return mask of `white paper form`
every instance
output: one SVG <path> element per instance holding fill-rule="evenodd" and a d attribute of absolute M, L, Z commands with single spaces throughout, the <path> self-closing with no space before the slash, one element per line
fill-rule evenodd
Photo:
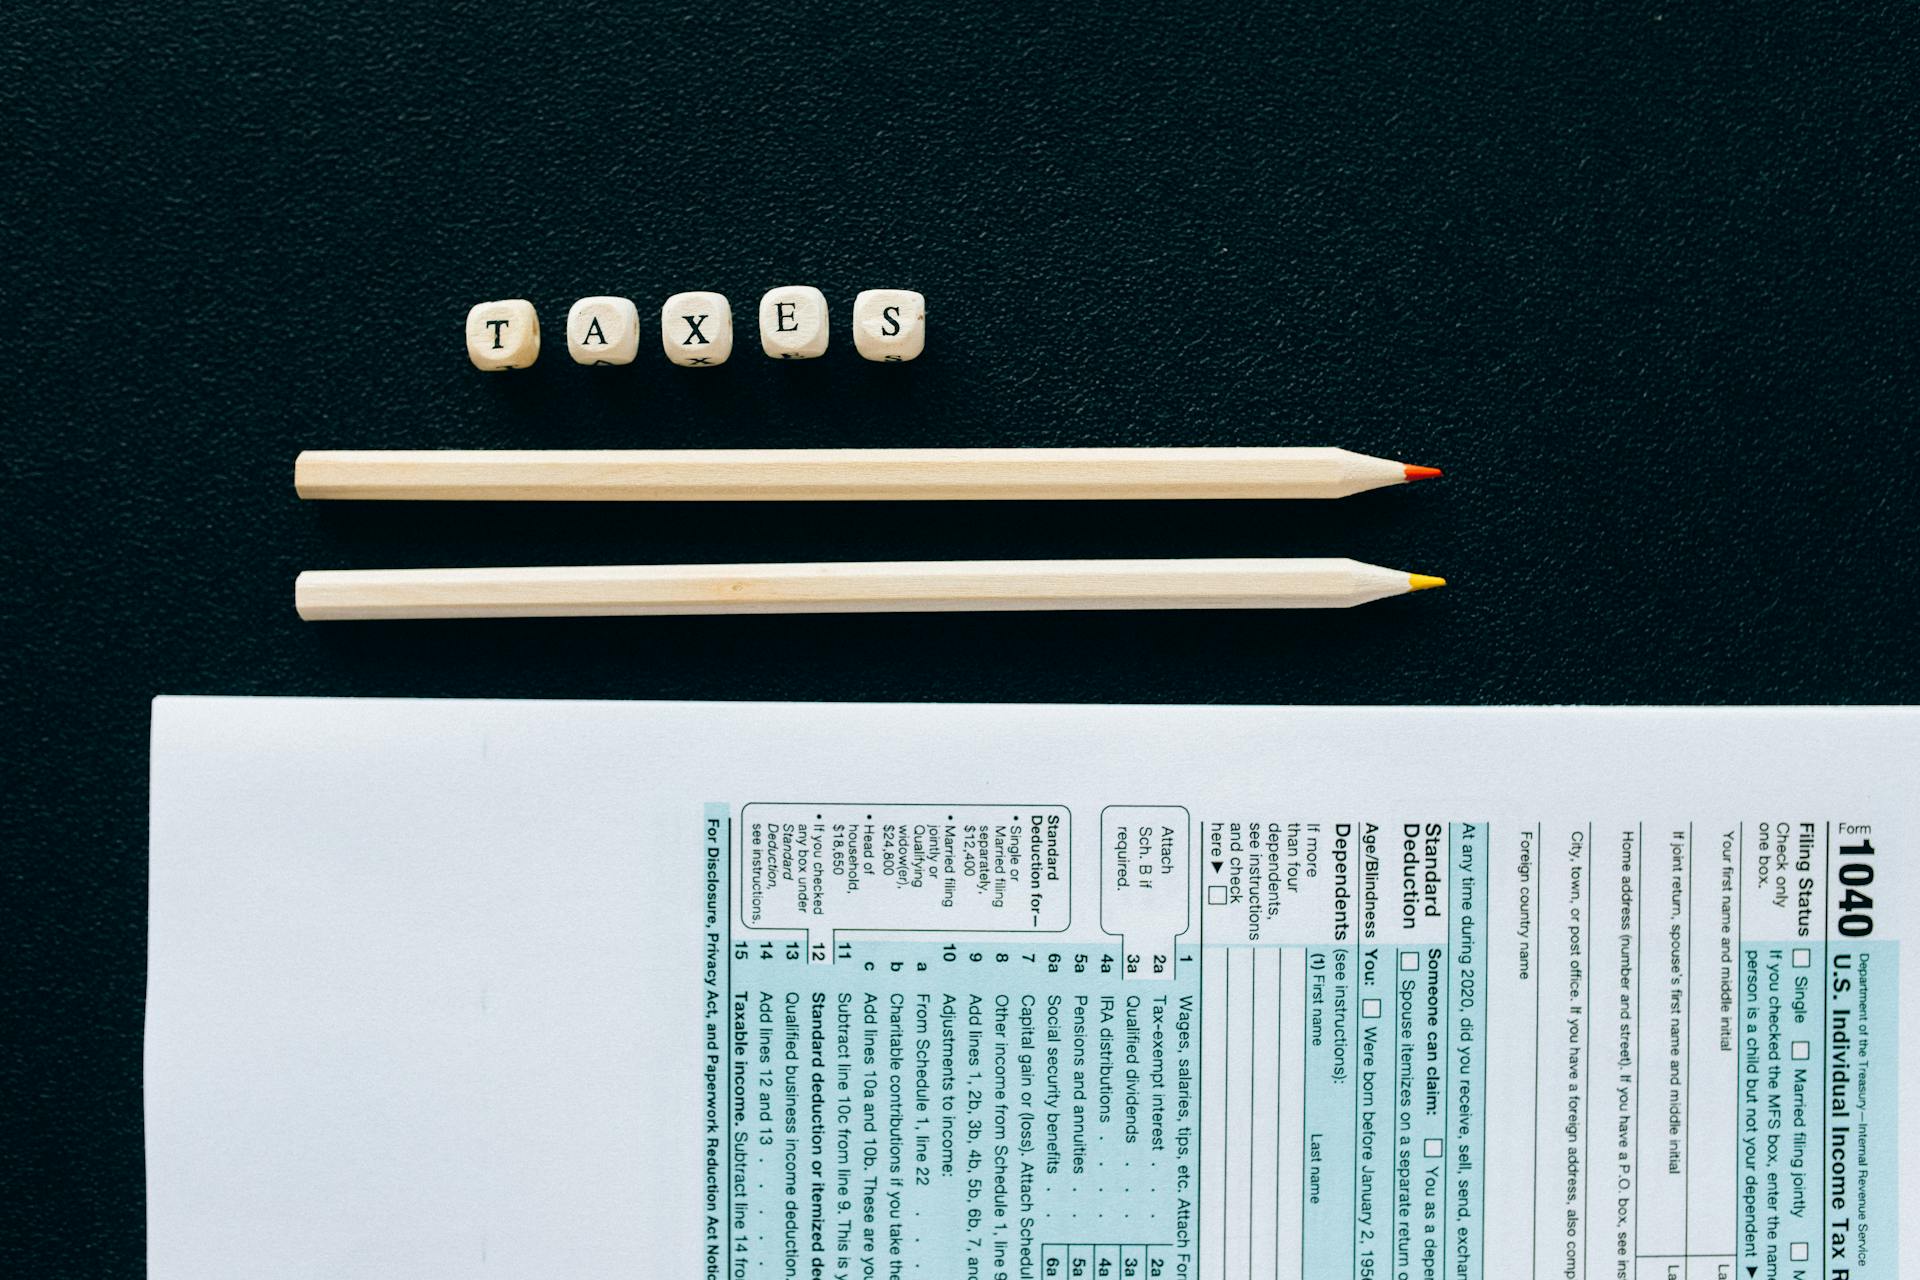
<path fill-rule="evenodd" d="M 146 1105 L 151 1276 L 698 1276 L 710 1280 L 1233 1280 L 1521 1276 L 1852 1280 L 1920 1273 L 1920 1231 L 1900 1223 L 1900 1168 L 1920 1169 L 1920 1107 L 1898 1105 L 1920 1062 L 1920 983 L 1900 984 L 1900 941 L 1913 926 L 1920 716 L 1909 710 L 1240 708 L 159 699 L 154 710 Z"/>

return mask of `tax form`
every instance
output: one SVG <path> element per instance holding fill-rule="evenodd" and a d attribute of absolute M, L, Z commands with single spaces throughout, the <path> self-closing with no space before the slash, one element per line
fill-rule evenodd
<path fill-rule="evenodd" d="M 672 1276 L 680 1280 L 1429 1280 L 1515 1276 L 1858 1280 L 1920 1273 L 1920 1229 L 1901 1224 L 1901 1166 L 1920 1171 L 1920 1076 L 1920 983 L 1900 981 L 1920 834 L 1920 714 L 1904 709 L 1455 709 L 159 699 L 153 712 L 146 1106 L 151 1276 Z"/>

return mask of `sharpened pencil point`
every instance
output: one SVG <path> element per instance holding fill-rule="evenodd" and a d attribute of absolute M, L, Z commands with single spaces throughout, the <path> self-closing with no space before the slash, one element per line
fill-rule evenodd
<path fill-rule="evenodd" d="M 1417 574 L 1409 574 L 1409 591 L 1417 591 L 1440 587 L 1446 585 L 1446 580 L 1440 577 Z"/>
<path fill-rule="evenodd" d="M 1424 479 L 1441 477 L 1443 473 L 1439 468 L 1411 465 L 1404 465 L 1405 478 L 1408 482 Z"/>

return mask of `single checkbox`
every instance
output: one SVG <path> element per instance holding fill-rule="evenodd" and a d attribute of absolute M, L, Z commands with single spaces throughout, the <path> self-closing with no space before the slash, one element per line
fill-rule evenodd
<path fill-rule="evenodd" d="M 1408 951 L 1400 953 L 1399 967 L 1403 971 L 1414 971 L 1419 968 L 1420 958 L 1418 952 Z"/>
<path fill-rule="evenodd" d="M 1228 901 L 1228 891 L 1226 886 L 1215 885 L 1207 888 L 1207 901 L 1210 906 L 1226 905 Z"/>
<path fill-rule="evenodd" d="M 1435 1158 L 1442 1156 L 1444 1148 L 1442 1140 L 1437 1138 L 1427 1138 L 1424 1143 L 1424 1153 L 1426 1157 Z"/>
<path fill-rule="evenodd" d="M 1375 997 L 1362 1000 L 1362 1014 L 1366 1019 L 1378 1018 L 1381 1014 L 1381 1001 Z"/>
<path fill-rule="evenodd" d="M 1806 1261 L 1809 1257 L 1809 1245 L 1804 1242 L 1793 1242 L 1790 1246 L 1790 1261 Z"/>
<path fill-rule="evenodd" d="M 1810 966 L 1811 960 L 1810 948 L 1793 948 L 1792 953 L 1792 966 L 1796 968 L 1805 968 Z"/>
<path fill-rule="evenodd" d="M 1808 1041 L 1801 1040 L 1792 1042 L 1790 1051 L 1792 1060 L 1807 1060 L 1810 1055 L 1810 1045 Z"/>

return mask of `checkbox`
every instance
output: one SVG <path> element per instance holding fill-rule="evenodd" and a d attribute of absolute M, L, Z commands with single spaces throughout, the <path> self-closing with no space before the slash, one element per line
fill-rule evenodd
<path fill-rule="evenodd" d="M 1400 954 L 1399 966 L 1402 971 L 1415 971 L 1419 968 L 1420 957 L 1418 952 L 1406 951 Z"/>
<path fill-rule="evenodd" d="M 1441 1157 L 1444 1149 L 1442 1140 L 1437 1138 L 1427 1138 L 1424 1143 L 1424 1153 L 1426 1157 L 1433 1158 Z"/>
<path fill-rule="evenodd" d="M 1362 1000 L 1362 1014 L 1366 1019 L 1378 1018 L 1381 1014 L 1381 1001 L 1375 997 Z"/>
<path fill-rule="evenodd" d="M 1226 905 L 1228 901 L 1228 891 L 1226 886 L 1217 885 L 1207 887 L 1207 904 L 1216 906 Z"/>
<path fill-rule="evenodd" d="M 1809 1257 L 1809 1245 L 1805 1242 L 1793 1242 L 1790 1246 L 1790 1261 L 1806 1261 Z"/>
<path fill-rule="evenodd" d="M 1800 1040 L 1791 1042 L 1790 1052 L 1792 1060 L 1807 1060 L 1810 1055 L 1810 1045 L 1808 1041 Z"/>
<path fill-rule="evenodd" d="M 1806 968 L 1810 966 L 1811 960 L 1810 948 L 1793 948 L 1791 955 L 1791 963 L 1794 968 Z"/>

